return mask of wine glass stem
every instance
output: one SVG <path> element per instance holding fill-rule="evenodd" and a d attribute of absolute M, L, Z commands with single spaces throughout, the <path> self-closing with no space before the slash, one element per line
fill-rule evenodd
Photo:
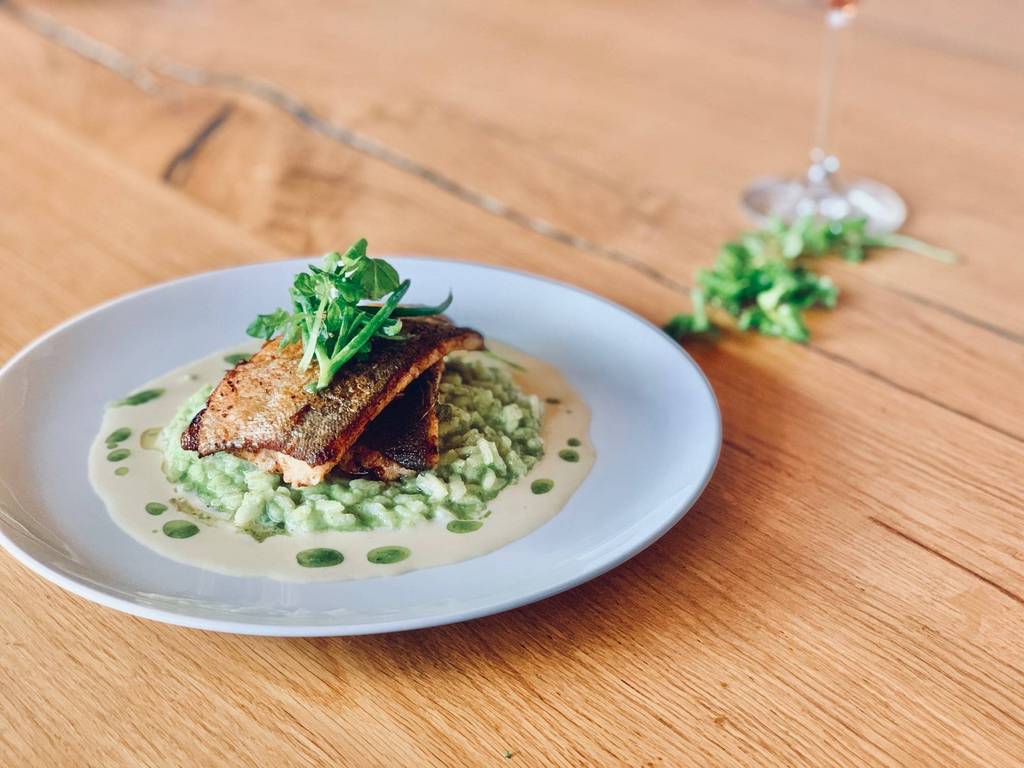
<path fill-rule="evenodd" d="M 838 166 L 836 159 L 829 154 L 829 129 L 833 87 L 839 52 L 840 35 L 850 19 L 849 15 L 842 10 L 829 10 L 826 15 L 826 26 L 824 42 L 823 61 L 820 82 L 818 103 L 811 155 L 812 164 L 809 175 L 813 181 L 826 181 Z"/>

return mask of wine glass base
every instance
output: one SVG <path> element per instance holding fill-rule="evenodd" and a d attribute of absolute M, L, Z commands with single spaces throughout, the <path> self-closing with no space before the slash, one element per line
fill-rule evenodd
<path fill-rule="evenodd" d="M 863 218 L 867 219 L 866 231 L 871 234 L 882 234 L 898 230 L 906 220 L 907 209 L 903 200 L 893 189 L 879 182 L 868 179 L 857 179 L 846 183 L 812 184 L 806 181 L 776 177 L 766 177 L 755 180 L 743 193 L 741 204 L 743 211 L 755 224 L 762 225 L 773 219 L 780 219 L 788 224 L 807 215 L 828 220 Z"/>

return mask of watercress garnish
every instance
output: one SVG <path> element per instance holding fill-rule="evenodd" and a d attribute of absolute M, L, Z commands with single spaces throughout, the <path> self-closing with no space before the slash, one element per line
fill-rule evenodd
<path fill-rule="evenodd" d="M 248 335 L 269 340 L 279 334 L 281 347 L 300 342 L 304 351 L 298 367 L 305 372 L 315 358 L 318 368 L 318 378 L 308 386 L 312 392 L 327 387 L 341 368 L 352 359 L 360 359 L 368 355 L 375 339 L 401 341 L 402 317 L 438 315 L 451 304 L 451 294 L 439 305 L 427 307 L 399 307 L 399 303 L 409 289 L 410 281 L 401 279 L 396 269 L 385 260 L 367 256 L 367 240 L 361 239 L 343 253 L 333 252 L 324 256 L 320 267 L 313 265 L 296 275 L 290 289 L 291 311 L 280 308 L 271 313 L 259 315 L 247 328 Z M 363 301 L 382 302 L 364 305 Z"/>
<path fill-rule="evenodd" d="M 872 235 L 866 232 L 866 220 L 861 218 L 838 221 L 821 221 L 807 216 L 788 226 L 777 220 L 762 229 L 743 233 L 738 240 L 722 245 L 713 268 L 700 270 L 697 275 L 697 287 L 691 290 L 692 312 L 674 315 L 663 328 L 676 339 L 691 337 L 713 337 L 719 328 L 709 317 L 708 306 L 730 317 L 740 330 L 749 330 L 802 343 L 810 338 L 804 319 L 804 310 L 817 306 L 831 309 L 837 304 L 838 288 L 830 278 L 813 272 L 807 265 L 813 258 L 835 254 L 850 262 L 862 262 L 871 248 L 902 248 L 948 263 L 956 262 L 956 254 L 901 234 Z"/>

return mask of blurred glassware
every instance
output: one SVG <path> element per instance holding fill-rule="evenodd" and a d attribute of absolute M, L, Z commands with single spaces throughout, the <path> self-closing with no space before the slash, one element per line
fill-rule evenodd
<path fill-rule="evenodd" d="M 825 19 L 825 44 L 813 148 L 810 154 L 811 165 L 801 178 L 764 177 L 754 180 L 742 194 L 742 209 L 759 226 L 776 217 L 788 223 L 810 214 L 824 219 L 867 218 L 867 231 L 872 234 L 881 234 L 898 230 L 905 220 L 907 211 L 904 201 L 893 189 L 877 181 L 864 178 L 843 182 L 837 176 L 840 161 L 827 151 L 830 105 L 841 33 L 857 14 L 857 0 L 829 0 Z"/>

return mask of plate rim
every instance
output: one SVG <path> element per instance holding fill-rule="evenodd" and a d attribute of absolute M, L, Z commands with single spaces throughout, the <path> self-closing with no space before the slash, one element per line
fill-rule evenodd
<path fill-rule="evenodd" d="M 41 577 L 86 600 L 120 612 L 170 625 L 202 630 L 252 636 L 287 637 L 331 637 L 372 635 L 443 626 L 506 612 L 553 597 L 599 577 L 636 556 L 659 540 L 686 515 L 704 492 L 718 464 L 722 448 L 722 417 L 717 397 L 704 371 L 681 345 L 674 341 L 652 322 L 630 309 L 579 286 L 523 269 L 413 252 L 382 253 L 378 258 L 423 261 L 446 265 L 468 266 L 537 280 L 597 301 L 639 323 L 657 335 L 697 373 L 709 397 L 713 415 L 713 453 L 695 490 L 676 512 L 667 516 L 657 527 L 614 556 L 595 565 L 583 567 L 576 576 L 545 587 L 472 609 L 455 609 L 429 616 L 379 621 L 368 624 L 335 625 L 279 624 L 207 618 L 149 606 L 109 594 L 57 571 L 25 552 L 0 527 L 0 546 L 16 560 Z M 242 272 L 274 265 L 304 262 L 316 256 L 302 256 L 206 270 L 150 285 L 112 298 L 77 313 L 46 331 L 18 351 L 0 369 L 0 379 L 6 376 L 19 362 L 52 337 L 86 318 L 115 306 L 170 287 L 231 272 Z"/>

